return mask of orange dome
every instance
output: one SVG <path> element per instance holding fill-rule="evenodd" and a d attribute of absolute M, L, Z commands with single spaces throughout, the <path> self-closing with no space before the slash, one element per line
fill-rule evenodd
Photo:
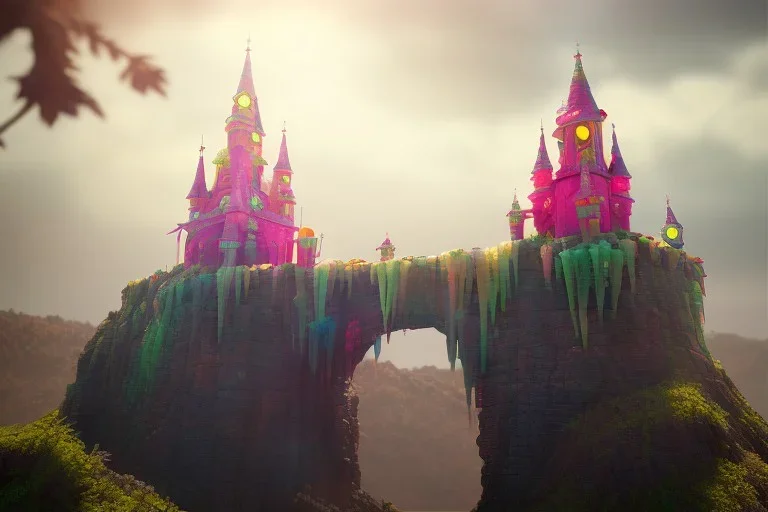
<path fill-rule="evenodd" d="M 308 227 L 304 227 L 299 230 L 298 234 L 298 238 L 310 238 L 315 236 L 315 235 L 314 231 L 310 228 Z"/>

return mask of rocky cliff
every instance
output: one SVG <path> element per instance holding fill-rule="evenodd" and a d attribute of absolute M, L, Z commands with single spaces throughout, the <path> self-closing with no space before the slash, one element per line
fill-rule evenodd
<path fill-rule="evenodd" d="M 359 484 L 357 398 L 346 381 L 367 350 L 388 330 L 433 327 L 446 334 L 448 359 L 462 361 L 466 391 L 480 408 L 479 454 L 483 460 L 481 511 L 554 509 L 589 510 L 738 510 L 760 510 L 766 504 L 768 429 L 709 357 L 702 335 L 702 273 L 698 261 L 646 238 L 635 237 L 584 245 L 573 239 L 557 246 L 529 241 L 502 244 L 497 248 L 375 264 L 330 262 L 309 272 L 286 265 L 280 268 L 220 269 L 215 276 L 204 269 L 174 270 L 128 286 L 121 311 L 109 315 L 87 347 L 62 408 L 88 443 L 98 442 L 113 454 L 116 467 L 150 481 L 188 510 L 284 510 L 303 484 L 332 503 L 347 504 Z"/>

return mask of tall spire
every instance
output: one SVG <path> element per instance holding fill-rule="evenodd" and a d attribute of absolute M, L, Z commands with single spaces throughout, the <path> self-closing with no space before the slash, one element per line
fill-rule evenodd
<path fill-rule="evenodd" d="M 252 66 L 250 56 L 251 49 L 250 46 L 250 38 L 249 36 L 247 45 L 245 59 L 236 95 L 242 92 L 248 92 L 251 97 L 255 99 L 255 90 L 252 73 Z"/>
<path fill-rule="evenodd" d="M 287 170 L 292 171 L 290 164 L 287 147 L 286 134 L 285 121 L 284 123 L 282 133 L 282 138 L 279 153 L 278 159 L 274 168 L 276 170 Z"/>
<path fill-rule="evenodd" d="M 611 162 L 609 168 L 609 174 L 619 177 L 631 178 L 631 176 L 627 169 L 620 150 L 618 143 L 614 124 L 611 125 L 613 130 L 612 137 Z"/>
<path fill-rule="evenodd" d="M 543 129 L 543 122 L 542 120 L 540 138 L 540 143 L 538 151 L 537 157 L 532 173 L 533 174 L 537 173 L 538 171 L 547 170 L 551 171 L 553 169 L 552 165 L 548 156 Z"/>
<path fill-rule="evenodd" d="M 249 35 L 247 43 L 245 59 L 236 95 L 246 91 L 253 101 L 254 117 L 254 130 L 262 136 L 265 135 L 263 128 L 258 105 L 258 100 L 255 91 L 253 79 L 251 59 L 251 48 L 250 46 L 251 40 Z"/>
<path fill-rule="evenodd" d="M 575 62 L 565 113 L 561 114 L 556 121 L 559 126 L 572 123 L 572 122 L 589 120 L 596 121 L 602 121 L 606 115 L 598 108 L 593 96 L 583 68 L 582 57 L 577 45 L 577 51 L 574 56 Z"/>
<path fill-rule="evenodd" d="M 204 160 L 203 153 L 205 149 L 201 135 L 201 145 L 199 151 L 199 159 L 195 178 L 192 186 L 186 198 L 187 199 L 204 198 L 208 198 L 208 193 L 205 179 Z"/>

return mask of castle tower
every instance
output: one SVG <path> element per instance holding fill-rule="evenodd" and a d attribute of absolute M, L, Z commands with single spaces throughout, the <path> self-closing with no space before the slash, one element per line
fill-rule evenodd
<path fill-rule="evenodd" d="M 536 161 L 531 174 L 531 181 L 533 182 L 534 190 L 528 197 L 532 204 L 532 212 L 534 221 L 534 225 L 538 233 L 542 235 L 548 234 L 553 235 L 552 202 L 552 176 L 553 168 L 548 155 L 544 135 L 542 122 L 540 137 L 540 142 Z M 511 222 L 510 229 L 512 229 Z"/>
<path fill-rule="evenodd" d="M 683 236 L 683 227 L 677 220 L 670 206 L 669 196 L 666 200 L 667 209 L 665 225 L 662 227 L 661 234 L 663 241 L 668 245 L 676 249 L 682 249 L 684 245 Z"/>
<path fill-rule="evenodd" d="M 632 206 L 634 202 L 630 195 L 631 181 L 631 176 L 627 169 L 618 144 L 615 129 L 615 125 L 612 124 L 613 131 L 612 136 L 611 163 L 608 170 L 611 177 L 611 221 L 612 231 L 622 230 L 625 231 L 630 231 L 630 219 Z"/>
<path fill-rule="evenodd" d="M 256 184 L 260 187 L 263 174 L 263 160 L 262 156 L 264 131 L 258 106 L 258 101 L 255 91 L 252 74 L 250 40 L 249 38 L 243 68 L 236 93 L 233 97 L 233 104 L 230 116 L 226 119 L 227 147 L 231 159 L 231 154 L 234 147 L 243 146 L 251 157 L 247 171 L 248 182 Z M 226 188 L 231 185 L 231 176 L 227 169 L 222 169 L 217 175 L 216 187 Z"/>
<path fill-rule="evenodd" d="M 387 233 L 385 239 L 380 246 L 379 246 L 374 250 L 380 251 L 381 253 L 380 261 L 388 261 L 394 259 L 395 247 L 390 240 Z"/>
<path fill-rule="evenodd" d="M 509 222 L 510 238 L 512 241 L 524 239 L 524 222 L 526 217 L 520 206 L 517 196 L 515 191 L 511 209 L 507 214 Z"/>
<path fill-rule="evenodd" d="M 286 130 L 284 125 L 282 132 L 282 139 L 277 162 L 274 168 L 269 197 L 272 211 L 294 222 L 294 210 L 296 202 L 294 194 L 292 190 L 292 177 L 293 173 L 291 167 L 288 154 L 286 138 Z"/>
<path fill-rule="evenodd" d="M 574 57 L 576 61 L 566 104 L 556 119 L 557 128 L 552 135 L 559 141 L 560 153 L 560 168 L 557 172 L 552 187 L 553 191 L 555 238 L 578 234 L 580 229 L 573 202 L 581 187 L 581 171 L 584 166 L 588 172 L 593 193 L 598 197 L 610 197 L 610 179 L 603 154 L 602 123 L 607 116 L 605 112 L 598 108 L 593 96 L 582 65 L 582 56 L 578 50 Z M 600 230 L 606 232 L 611 230 L 610 214 L 607 203 L 603 202 L 600 207 Z"/>
<path fill-rule="evenodd" d="M 206 148 L 201 144 L 199 151 L 199 157 L 198 164 L 193 184 L 186 198 L 190 201 L 189 213 L 189 220 L 196 219 L 199 215 L 200 210 L 203 205 L 204 201 L 208 199 L 209 195 L 206 184 L 205 177 L 204 160 L 203 153 Z"/>

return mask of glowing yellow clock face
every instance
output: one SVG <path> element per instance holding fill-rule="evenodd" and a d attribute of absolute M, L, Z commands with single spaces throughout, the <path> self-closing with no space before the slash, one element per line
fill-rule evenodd
<path fill-rule="evenodd" d="M 584 125 L 581 125 L 576 128 L 575 133 L 576 137 L 581 141 L 585 141 L 589 139 L 590 133 L 590 131 L 588 127 Z"/>
<path fill-rule="evenodd" d="M 246 108 L 250 107 L 251 103 L 251 99 L 247 94 L 243 94 L 237 98 L 237 104 L 242 108 Z"/>
<path fill-rule="evenodd" d="M 251 134 L 251 138 L 254 143 L 259 143 L 260 139 L 260 135 L 256 132 L 254 132 Z"/>
<path fill-rule="evenodd" d="M 679 231 L 677 230 L 679 229 L 674 226 L 670 226 L 666 228 L 666 236 L 671 240 L 675 240 L 679 235 Z"/>

